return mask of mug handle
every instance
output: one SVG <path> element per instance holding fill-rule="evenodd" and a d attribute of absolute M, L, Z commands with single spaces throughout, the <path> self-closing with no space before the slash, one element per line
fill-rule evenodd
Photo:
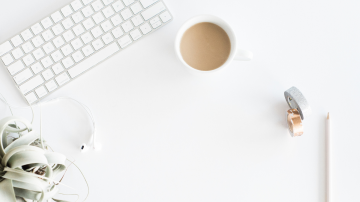
<path fill-rule="evenodd" d="M 253 53 L 250 51 L 245 50 L 241 50 L 239 49 L 235 55 L 234 59 L 236 60 L 243 61 L 248 61 L 252 60 L 253 56 Z"/>

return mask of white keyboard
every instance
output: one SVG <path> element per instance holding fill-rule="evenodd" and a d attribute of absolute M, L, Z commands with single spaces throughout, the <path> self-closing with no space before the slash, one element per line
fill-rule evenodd
<path fill-rule="evenodd" d="M 1 60 L 7 69 L 19 90 L 30 104 L 36 103 L 41 99 L 68 83 L 94 66 L 104 60 L 140 39 L 158 29 L 172 20 L 172 17 L 164 3 L 160 0 L 76 0 L 31 26 L 0 45 L 0 54 Z"/>

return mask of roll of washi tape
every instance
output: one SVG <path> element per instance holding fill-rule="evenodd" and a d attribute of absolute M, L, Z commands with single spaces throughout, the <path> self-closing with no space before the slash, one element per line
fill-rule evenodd
<path fill-rule="evenodd" d="M 303 126 L 303 120 L 311 115 L 312 111 L 307 101 L 301 92 L 295 87 L 292 87 L 283 93 L 288 104 L 290 108 L 287 112 L 287 123 L 289 131 L 289 132 L 293 137 L 300 136 L 304 133 Z"/>
<path fill-rule="evenodd" d="M 294 137 L 299 136 L 301 136 L 303 133 L 303 127 L 301 118 L 299 113 L 297 109 L 289 109 L 287 112 L 287 122 L 290 134 Z"/>
<path fill-rule="evenodd" d="M 284 92 L 284 95 L 286 100 L 288 104 L 291 109 L 296 109 L 298 110 L 302 120 L 304 120 L 306 116 L 307 117 L 310 116 L 312 112 L 310 106 L 307 101 L 306 99 L 300 91 L 295 87 L 291 87 L 291 88 Z"/>

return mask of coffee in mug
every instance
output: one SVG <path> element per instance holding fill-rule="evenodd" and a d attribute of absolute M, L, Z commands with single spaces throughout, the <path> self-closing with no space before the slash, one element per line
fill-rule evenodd
<path fill-rule="evenodd" d="M 194 25 L 187 30 L 183 35 L 180 44 L 180 48 L 181 54 L 185 62 L 192 67 L 199 70 L 206 71 L 217 69 L 221 66 L 227 61 L 230 54 L 231 48 L 231 44 L 230 39 L 226 32 L 219 26 L 213 23 L 207 22 L 203 22 Z"/>

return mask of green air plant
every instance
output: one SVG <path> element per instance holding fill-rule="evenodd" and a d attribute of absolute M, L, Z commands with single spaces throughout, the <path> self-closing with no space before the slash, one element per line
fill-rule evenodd
<path fill-rule="evenodd" d="M 59 189 L 57 185 L 61 183 L 53 180 L 58 176 L 66 169 L 65 160 L 66 162 L 66 157 L 62 154 L 50 151 L 48 146 L 43 140 L 40 134 L 32 130 L 32 124 L 25 119 L 13 116 L 2 119 L 0 123 L 0 202 L 16 202 L 16 196 L 26 200 L 30 200 L 42 202 L 51 199 L 55 201 L 64 201 L 53 198 L 58 193 Z M 17 124 L 13 123 L 20 123 L 26 127 L 19 128 Z M 11 135 L 15 135 L 18 137 L 11 137 Z"/>

